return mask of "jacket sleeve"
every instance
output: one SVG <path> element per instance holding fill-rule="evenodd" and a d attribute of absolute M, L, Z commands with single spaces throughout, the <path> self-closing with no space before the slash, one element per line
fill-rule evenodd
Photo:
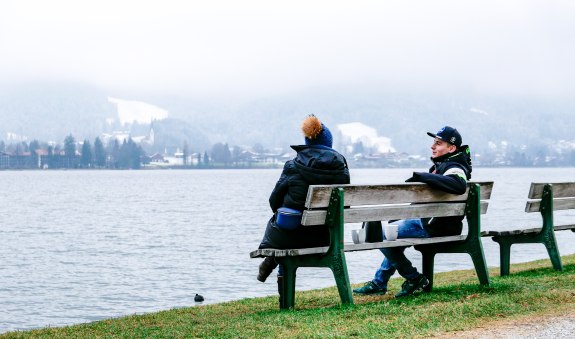
<path fill-rule="evenodd" d="M 456 194 L 460 195 L 465 193 L 467 188 L 467 181 L 461 176 L 456 174 L 446 174 L 446 175 L 430 173 L 420 172 L 414 172 L 412 177 L 406 180 L 406 182 L 420 182 L 425 183 L 432 187 L 443 191 L 449 193 Z M 450 171 L 445 171 L 447 173 Z"/>
<path fill-rule="evenodd" d="M 286 172 L 287 170 L 288 164 L 287 161 L 282 172 L 282 173 L 275 186 L 269 198 L 269 203 L 271 208 L 274 213 L 276 212 L 278 208 L 282 207 L 283 203 L 284 197 L 287 193 L 288 189 L 288 176 Z"/>

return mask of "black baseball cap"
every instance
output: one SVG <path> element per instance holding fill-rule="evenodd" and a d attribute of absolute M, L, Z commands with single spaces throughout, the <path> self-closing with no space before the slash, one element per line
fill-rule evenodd
<path fill-rule="evenodd" d="M 460 147 L 462 143 L 462 139 L 460 134 L 456 129 L 449 126 L 445 126 L 436 133 L 427 132 L 428 135 L 434 138 L 437 138 L 441 140 L 449 143 L 459 148 Z"/>

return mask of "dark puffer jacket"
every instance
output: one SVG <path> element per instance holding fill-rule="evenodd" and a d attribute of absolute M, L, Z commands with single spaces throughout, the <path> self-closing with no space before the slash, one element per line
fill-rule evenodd
<path fill-rule="evenodd" d="M 272 192 L 269 199 L 270 206 L 274 214 L 268 223 L 264 237 L 259 248 L 299 248 L 325 246 L 329 244 L 329 232 L 325 226 L 313 226 L 299 227 L 294 230 L 285 230 L 278 227 L 275 223 L 275 213 L 279 207 L 287 207 L 298 210 L 303 211 L 309 185 L 320 184 L 350 184 L 350 175 L 345 158 L 335 150 L 324 146 L 314 145 L 302 145 L 300 146 L 290 146 L 298 153 L 295 158 L 286 162 L 281 175 Z"/>
<path fill-rule="evenodd" d="M 450 193 L 460 195 L 466 193 L 467 181 L 471 179 L 472 166 L 469 147 L 463 144 L 456 152 L 447 154 L 437 158 L 430 158 L 434 164 L 429 170 L 429 173 L 419 172 L 414 172 L 412 177 L 406 180 L 406 182 L 422 182 L 427 184 L 434 188 Z M 462 231 L 462 224 L 463 216 L 455 216 L 451 217 L 431 218 L 422 219 L 423 226 L 431 236 L 440 236 L 459 235 Z"/>

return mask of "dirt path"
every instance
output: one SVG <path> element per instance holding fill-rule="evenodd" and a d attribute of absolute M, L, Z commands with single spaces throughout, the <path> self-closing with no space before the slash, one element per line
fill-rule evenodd
<path fill-rule="evenodd" d="M 481 338 L 485 339 L 498 338 L 575 338 L 575 312 L 566 314 L 557 312 L 557 314 L 550 314 L 525 317 L 518 319 L 497 320 L 476 329 L 465 331 L 446 333 L 434 338 Z"/>

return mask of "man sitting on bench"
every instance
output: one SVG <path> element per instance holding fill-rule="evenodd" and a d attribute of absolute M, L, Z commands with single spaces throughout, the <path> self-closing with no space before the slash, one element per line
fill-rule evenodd
<path fill-rule="evenodd" d="M 431 147 L 433 164 L 428 173 L 422 172 L 414 172 L 412 177 L 405 182 L 419 182 L 426 183 L 432 187 L 450 193 L 460 195 L 466 192 L 467 182 L 471 177 L 472 170 L 469 147 L 466 145 L 462 146 L 462 138 L 458 131 L 454 128 L 446 126 L 435 134 L 428 132 L 427 134 L 435 139 Z M 405 247 L 380 248 L 385 257 L 373 280 L 368 282 L 364 286 L 353 290 L 354 293 L 366 295 L 383 294 L 387 293 L 387 285 L 389 280 L 397 270 L 406 280 L 403 284 L 400 292 L 395 295 L 396 298 L 408 296 L 420 291 L 429 284 L 428 279 L 416 269 L 404 254 Z M 398 221 L 399 227 L 398 238 L 425 238 L 439 236 L 461 235 L 463 216 L 448 217 L 415 219 L 409 219 Z M 373 223 L 381 223 L 377 221 Z"/>

